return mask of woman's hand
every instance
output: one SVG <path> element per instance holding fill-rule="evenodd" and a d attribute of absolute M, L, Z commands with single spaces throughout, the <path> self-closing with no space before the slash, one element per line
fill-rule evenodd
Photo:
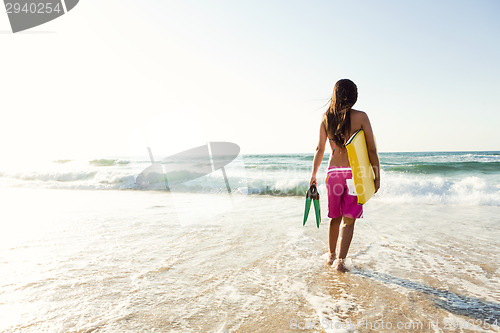
<path fill-rule="evenodd" d="M 377 193 L 378 189 L 379 191 L 380 185 L 380 178 L 377 178 L 374 180 L 375 184 L 375 193 Z"/>
<path fill-rule="evenodd" d="M 312 176 L 310 181 L 309 186 L 313 185 L 311 184 L 316 184 L 317 186 L 317 183 L 316 176 Z"/>

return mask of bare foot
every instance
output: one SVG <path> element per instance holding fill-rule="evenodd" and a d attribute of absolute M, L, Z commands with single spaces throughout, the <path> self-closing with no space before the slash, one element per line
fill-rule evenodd
<path fill-rule="evenodd" d="M 336 260 L 333 266 L 337 271 L 342 272 L 348 272 L 349 270 L 345 265 L 344 261 L 346 260 L 344 259 L 340 259 L 340 258 Z"/>
<path fill-rule="evenodd" d="M 334 262 L 336 258 L 336 253 L 325 253 L 323 256 L 327 263 L 327 264 L 332 265 Z"/>

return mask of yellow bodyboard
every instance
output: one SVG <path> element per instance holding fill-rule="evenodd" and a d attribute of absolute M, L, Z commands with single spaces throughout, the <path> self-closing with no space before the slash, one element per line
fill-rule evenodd
<path fill-rule="evenodd" d="M 346 142 L 346 147 L 351 168 L 354 182 L 359 204 L 364 204 L 372 197 L 375 192 L 375 187 L 374 180 L 375 176 L 369 159 L 364 131 L 360 129 Z"/>

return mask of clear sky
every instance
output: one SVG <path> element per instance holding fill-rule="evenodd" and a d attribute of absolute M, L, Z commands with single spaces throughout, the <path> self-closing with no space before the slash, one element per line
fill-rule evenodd
<path fill-rule="evenodd" d="M 0 138 L 3 158 L 70 158 L 145 154 L 147 144 L 160 154 L 170 154 L 210 141 L 230 141 L 240 145 L 243 153 L 313 153 L 317 141 L 320 118 L 337 79 L 350 78 L 358 85 L 359 97 L 356 107 L 367 112 L 372 122 L 380 151 L 500 150 L 500 65 L 500 1 L 255 1 L 81 0 L 79 5 L 63 17 L 23 33 L 11 34 L 7 14 L 0 14 L 1 71 L 0 88 L 2 127 Z"/>

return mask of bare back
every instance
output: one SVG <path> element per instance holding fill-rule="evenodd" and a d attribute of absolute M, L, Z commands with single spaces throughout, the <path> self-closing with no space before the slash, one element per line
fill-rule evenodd
<path fill-rule="evenodd" d="M 347 150 L 344 146 L 338 147 L 334 142 L 332 137 L 328 130 L 328 126 L 326 114 L 325 114 L 322 120 L 322 122 L 325 127 L 332 152 L 330 156 L 329 162 L 329 166 L 339 166 L 348 167 L 350 166 L 348 158 Z M 358 130 L 363 128 L 363 119 L 367 116 L 364 112 L 352 109 L 351 108 L 350 115 L 350 127 L 349 138 Z"/>

